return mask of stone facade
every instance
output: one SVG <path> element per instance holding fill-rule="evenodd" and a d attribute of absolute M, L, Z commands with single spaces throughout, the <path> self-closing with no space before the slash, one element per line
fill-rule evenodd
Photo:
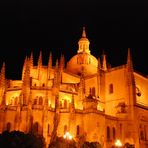
<path fill-rule="evenodd" d="M 76 141 L 83 140 L 91 142 L 98 142 L 105 148 L 110 148 L 115 144 L 115 140 L 119 139 L 123 144 L 127 143 L 134 144 L 136 148 L 146 148 L 148 144 L 148 78 L 134 71 L 133 68 L 132 61 L 130 53 L 130 49 L 128 49 L 127 60 L 126 64 L 112 68 L 107 66 L 106 56 L 104 53 L 101 58 L 96 59 L 91 53 L 89 46 L 89 40 L 87 39 L 85 29 L 83 28 L 82 36 L 78 43 L 78 49 L 77 54 L 70 59 L 65 67 L 64 55 L 62 55 L 59 61 L 57 60 L 55 65 L 53 68 L 52 59 L 52 53 L 49 57 L 49 61 L 47 66 L 42 65 L 42 53 L 40 53 L 37 66 L 33 65 L 33 53 L 30 57 L 26 57 L 22 71 L 22 80 L 9 80 L 5 78 L 5 64 L 2 65 L 0 76 L 0 132 L 7 130 L 19 130 L 25 132 L 31 131 L 35 133 L 42 134 L 45 138 L 47 146 L 57 136 L 63 136 L 66 131 L 69 131 L 70 133 Z"/>

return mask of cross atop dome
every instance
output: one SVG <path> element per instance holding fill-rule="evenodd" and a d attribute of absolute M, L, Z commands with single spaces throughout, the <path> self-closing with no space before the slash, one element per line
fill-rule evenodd
<path fill-rule="evenodd" d="M 82 38 L 86 38 L 86 34 L 85 27 L 83 27 Z"/>

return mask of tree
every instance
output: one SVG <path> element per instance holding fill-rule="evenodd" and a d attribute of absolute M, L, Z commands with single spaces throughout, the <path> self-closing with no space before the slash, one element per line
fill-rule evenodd
<path fill-rule="evenodd" d="M 13 132 L 4 131 L 0 136 L 0 148 L 43 148 L 45 146 L 45 142 L 43 137 L 39 135 L 35 135 L 31 133 L 28 133 L 26 134 L 22 132 L 18 131 L 11 131 Z"/>

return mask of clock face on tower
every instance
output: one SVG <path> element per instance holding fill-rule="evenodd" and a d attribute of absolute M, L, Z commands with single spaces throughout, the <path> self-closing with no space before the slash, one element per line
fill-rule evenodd
<path fill-rule="evenodd" d="M 136 86 L 136 94 L 139 98 L 141 95 L 141 89 L 140 91 L 139 87 Z"/>

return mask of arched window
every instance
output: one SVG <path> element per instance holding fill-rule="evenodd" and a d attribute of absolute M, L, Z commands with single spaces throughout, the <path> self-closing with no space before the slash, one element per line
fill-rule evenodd
<path fill-rule="evenodd" d="M 43 105 L 43 99 L 40 95 L 39 100 L 39 105 Z"/>
<path fill-rule="evenodd" d="M 11 123 L 9 121 L 6 125 L 6 130 L 9 131 L 11 130 Z"/>
<path fill-rule="evenodd" d="M 59 104 L 60 108 L 62 108 L 62 102 L 61 100 Z"/>
<path fill-rule="evenodd" d="M 37 86 L 35 82 L 34 86 L 36 87 Z"/>
<path fill-rule="evenodd" d="M 95 87 L 92 87 L 92 94 L 91 92 L 92 96 L 95 96 Z"/>
<path fill-rule="evenodd" d="M 45 83 L 43 83 L 42 86 L 45 87 Z"/>
<path fill-rule="evenodd" d="M 67 100 L 64 100 L 64 108 L 67 108 Z"/>
<path fill-rule="evenodd" d="M 145 138 L 146 142 L 148 139 L 147 135 L 148 136 L 147 130 L 147 126 L 145 124 L 144 127 Z"/>
<path fill-rule="evenodd" d="M 39 125 L 38 122 L 35 122 L 33 125 L 33 132 L 34 134 L 38 134 L 39 129 Z"/>
<path fill-rule="evenodd" d="M 48 124 L 47 127 L 47 133 L 49 136 L 50 132 L 50 124 Z"/>
<path fill-rule="evenodd" d="M 109 87 L 109 92 L 110 94 L 113 93 L 113 84 L 110 84 Z"/>
<path fill-rule="evenodd" d="M 107 141 L 111 140 L 110 139 L 110 128 L 111 127 L 107 126 Z"/>
<path fill-rule="evenodd" d="M 67 131 L 67 125 L 64 125 L 64 135 Z"/>
<path fill-rule="evenodd" d="M 79 136 L 80 134 L 80 127 L 81 126 L 77 125 L 76 134 L 76 136 Z"/>
<path fill-rule="evenodd" d="M 14 105 L 17 105 L 18 101 L 18 97 L 15 97 L 14 100 Z"/>
<path fill-rule="evenodd" d="M 33 104 L 36 105 L 37 105 L 37 96 L 34 100 Z"/>
<path fill-rule="evenodd" d="M 140 132 L 140 139 L 143 140 L 144 140 L 144 133 L 142 129 Z"/>
<path fill-rule="evenodd" d="M 116 132 L 114 126 L 112 130 L 113 134 L 113 139 L 116 139 Z"/>

